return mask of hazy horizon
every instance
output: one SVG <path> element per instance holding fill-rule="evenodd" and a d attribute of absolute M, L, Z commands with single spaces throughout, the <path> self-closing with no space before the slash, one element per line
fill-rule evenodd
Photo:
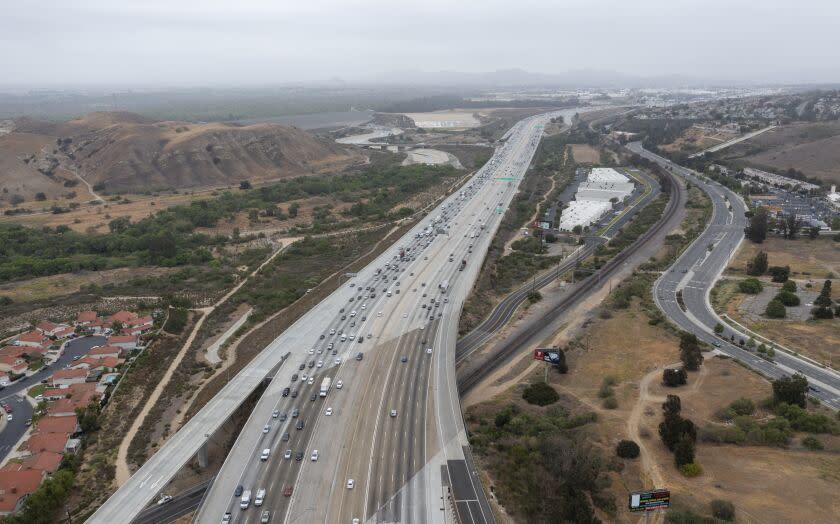
<path fill-rule="evenodd" d="M 285 2 L 281 5 L 267 0 L 244 0 L 234 5 L 216 0 L 171 2 L 152 0 L 140 3 L 126 1 L 83 0 L 70 5 L 56 0 L 6 4 L 0 24 L 0 37 L 5 51 L 0 56 L 4 85 L 38 87 L 107 85 L 148 87 L 247 86 L 323 82 L 338 78 L 351 84 L 388 82 L 390 72 L 409 71 L 477 73 L 516 69 L 547 75 L 560 75 L 570 70 L 615 71 L 630 78 L 684 77 L 700 83 L 803 84 L 840 82 L 840 63 L 836 60 L 840 34 L 835 27 L 840 15 L 840 4 L 807 0 L 794 3 L 775 0 L 734 6 L 729 2 L 714 0 L 683 7 L 662 0 L 642 0 L 631 5 L 617 0 L 544 2 L 523 0 L 514 4 L 497 0 L 453 2 L 434 0 L 410 5 L 374 0 Z"/>

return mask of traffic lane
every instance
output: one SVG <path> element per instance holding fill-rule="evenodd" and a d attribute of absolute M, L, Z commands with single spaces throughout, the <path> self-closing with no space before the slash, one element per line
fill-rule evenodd
<path fill-rule="evenodd" d="M 138 515 L 132 522 L 132 524 L 167 524 L 176 520 L 182 516 L 197 508 L 207 489 L 211 481 L 205 481 L 173 496 L 172 500 L 162 505 L 157 505 L 151 506 Z"/>
<path fill-rule="evenodd" d="M 12 410 L 11 414 L 1 410 L 0 415 L 5 418 L 3 430 L 0 433 L 0 462 L 2 462 L 10 453 L 14 451 L 19 441 L 23 437 L 30 426 L 26 423 L 31 420 L 34 412 L 33 408 L 29 402 L 21 395 L 15 395 L 11 397 L 6 397 L 3 401 L 7 403 Z M 7 419 L 10 414 L 12 418 L 11 422 Z"/>

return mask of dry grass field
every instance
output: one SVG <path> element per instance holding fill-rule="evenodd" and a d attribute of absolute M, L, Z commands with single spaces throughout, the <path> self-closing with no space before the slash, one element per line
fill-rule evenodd
<path fill-rule="evenodd" d="M 28 302 L 55 298 L 79 292 L 82 287 L 90 284 L 103 285 L 122 282 L 132 278 L 159 276 L 176 270 L 172 268 L 157 268 L 143 267 L 141 268 L 123 268 L 93 272 L 87 271 L 70 274 L 61 274 L 8 283 L 0 284 L 0 295 L 9 297 L 15 302 Z"/>
<path fill-rule="evenodd" d="M 747 262 L 754 258 L 758 252 L 765 251 L 768 255 L 769 266 L 790 266 L 793 279 L 810 278 L 816 280 L 825 279 L 829 273 L 840 276 L 840 243 L 834 241 L 830 238 L 824 236 L 813 240 L 805 238 L 801 238 L 793 241 L 769 236 L 761 245 L 748 241 L 744 241 L 730 264 L 730 273 L 744 272 Z"/>
<path fill-rule="evenodd" d="M 587 144 L 573 144 L 570 145 L 575 162 L 579 164 L 596 164 L 600 163 L 600 151 L 594 147 Z"/>

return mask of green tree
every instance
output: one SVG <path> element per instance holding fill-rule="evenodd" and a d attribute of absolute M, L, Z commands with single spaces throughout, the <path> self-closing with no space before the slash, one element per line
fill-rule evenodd
<path fill-rule="evenodd" d="M 750 219 L 750 221 L 745 233 L 748 238 L 755 243 L 762 243 L 766 239 L 767 229 L 767 212 L 763 207 L 759 207 L 755 211 Z"/>
<path fill-rule="evenodd" d="M 812 314 L 815 319 L 829 319 L 833 318 L 832 303 L 831 295 L 832 293 L 830 280 L 826 280 L 819 295 L 814 301 L 815 306 L 812 310 Z"/>
<path fill-rule="evenodd" d="M 695 334 L 684 332 L 681 334 L 680 347 L 680 357 L 687 371 L 697 371 L 703 362 L 703 357 L 698 340 Z"/>
<path fill-rule="evenodd" d="M 122 322 L 118 320 L 114 320 L 111 325 L 112 332 L 115 334 L 120 334 L 124 326 L 123 326 Z"/>
<path fill-rule="evenodd" d="M 786 317 L 786 312 L 784 304 L 778 299 L 775 298 L 766 305 L 765 314 L 768 318 L 775 319 L 781 319 Z"/>
<path fill-rule="evenodd" d="M 747 265 L 747 274 L 754 276 L 758 276 L 762 275 L 767 271 L 768 267 L 768 256 L 766 252 L 760 250 L 755 256 Z"/>
<path fill-rule="evenodd" d="M 620 440 L 616 448 L 616 453 L 618 457 L 630 459 L 638 457 L 640 453 L 640 449 L 637 443 L 631 440 Z"/>
<path fill-rule="evenodd" d="M 736 512 L 734 504 L 731 501 L 716 499 L 711 502 L 711 507 L 712 515 L 717 519 L 728 522 L 735 521 Z"/>
<path fill-rule="evenodd" d="M 687 383 L 687 374 L 685 370 L 681 368 L 667 368 L 663 370 L 663 376 L 662 380 L 664 385 L 668 387 L 676 387 Z"/>
<path fill-rule="evenodd" d="M 695 442 L 689 433 L 682 433 L 679 438 L 674 448 L 674 455 L 675 463 L 678 468 L 686 464 L 690 464 L 694 462 L 695 454 Z"/>
<path fill-rule="evenodd" d="M 789 279 L 790 273 L 790 266 L 772 266 L 768 268 L 768 272 L 772 275 L 772 281 L 782 283 L 780 282 L 785 282 Z"/>
<path fill-rule="evenodd" d="M 723 333 L 724 329 L 724 327 L 720 322 L 716 322 L 714 329 L 715 334 L 719 335 Z"/>
<path fill-rule="evenodd" d="M 523 390 L 522 396 L 528 403 L 543 406 L 555 403 L 559 400 L 559 395 L 551 386 L 544 382 L 537 382 L 530 385 Z"/>
<path fill-rule="evenodd" d="M 775 299 L 780 301 L 787 307 L 792 307 L 800 305 L 800 299 L 796 294 L 786 291 L 781 291 L 776 295 Z"/>
<path fill-rule="evenodd" d="M 797 286 L 794 280 L 786 280 L 782 286 L 782 290 L 785 291 L 789 292 L 794 293 L 797 291 Z"/>
<path fill-rule="evenodd" d="M 772 382 L 773 394 L 773 399 L 774 403 L 785 403 L 806 408 L 806 395 L 808 388 L 808 381 L 802 374 L 797 373 L 792 376 L 785 376 Z"/>

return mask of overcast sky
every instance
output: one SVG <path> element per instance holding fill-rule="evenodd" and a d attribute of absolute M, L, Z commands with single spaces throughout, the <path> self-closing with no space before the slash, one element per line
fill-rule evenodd
<path fill-rule="evenodd" d="M 504 0 L 54 0 L 0 0 L 0 84 L 39 86 L 87 84 L 150 86 L 206 85 L 257 85 L 338 78 L 353 82 L 400 70 L 480 72 L 514 68 L 553 74 L 578 69 L 613 70 L 636 76 L 685 75 L 707 80 L 733 81 L 840 82 L 840 0 Z"/>

